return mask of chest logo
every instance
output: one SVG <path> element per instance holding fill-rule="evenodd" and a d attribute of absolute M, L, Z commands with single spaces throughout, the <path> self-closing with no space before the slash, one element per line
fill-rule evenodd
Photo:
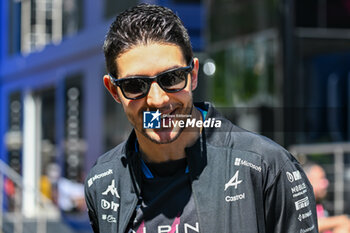
<path fill-rule="evenodd" d="M 239 180 L 238 175 L 239 175 L 239 171 L 237 171 L 231 179 L 225 184 L 225 189 L 224 189 L 226 192 L 227 188 L 228 188 L 232 186 L 236 187 L 235 188 L 236 190 L 238 186 L 241 182 L 242 184 L 242 180 Z"/>
<path fill-rule="evenodd" d="M 111 183 L 107 188 L 102 194 L 103 195 L 108 195 L 110 193 L 118 198 L 120 198 L 120 197 L 117 190 L 115 186 L 115 180 L 113 179 Z"/>
<path fill-rule="evenodd" d="M 294 181 L 301 180 L 302 178 L 300 173 L 297 169 L 296 171 L 291 172 L 293 173 L 287 172 L 286 171 L 286 175 L 289 182 L 293 183 Z"/>
<path fill-rule="evenodd" d="M 102 173 L 98 174 L 96 174 L 88 180 L 88 187 L 92 187 L 91 186 L 94 182 L 94 181 L 102 178 L 109 175 L 113 174 L 113 171 L 110 169 Z"/>
<path fill-rule="evenodd" d="M 119 204 L 112 201 L 113 202 L 110 202 L 104 199 L 102 199 L 101 202 L 101 207 L 106 210 L 109 209 L 111 209 L 116 212 L 118 210 Z"/>
<path fill-rule="evenodd" d="M 113 215 L 109 215 L 103 214 L 102 216 L 102 220 L 104 220 L 110 223 L 116 223 L 117 222 L 115 217 Z"/>

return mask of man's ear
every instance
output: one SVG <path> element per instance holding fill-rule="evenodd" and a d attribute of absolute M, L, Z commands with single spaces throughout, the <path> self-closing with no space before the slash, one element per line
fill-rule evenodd
<path fill-rule="evenodd" d="M 193 92 L 196 88 L 198 83 L 198 76 L 199 66 L 199 62 L 198 58 L 194 58 L 193 60 L 194 64 L 194 67 L 191 73 L 192 78 L 191 80 L 191 84 L 192 90 Z"/>
<path fill-rule="evenodd" d="M 110 78 L 109 75 L 104 75 L 103 80 L 104 85 L 115 100 L 119 103 L 121 103 L 118 93 L 116 86 L 112 83 Z"/>

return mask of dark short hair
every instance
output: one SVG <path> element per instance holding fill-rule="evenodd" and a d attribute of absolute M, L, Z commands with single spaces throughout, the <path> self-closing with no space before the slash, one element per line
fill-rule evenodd
<path fill-rule="evenodd" d="M 106 62 L 107 71 L 113 76 L 117 77 L 117 73 L 116 58 L 123 53 L 137 45 L 146 45 L 150 43 L 168 43 L 178 45 L 181 49 L 184 57 L 187 63 L 191 61 L 193 54 L 189 36 L 186 29 L 178 16 L 168 8 L 160 6 L 145 4 L 140 4 L 119 14 L 111 25 L 105 39 L 103 48 Z"/>

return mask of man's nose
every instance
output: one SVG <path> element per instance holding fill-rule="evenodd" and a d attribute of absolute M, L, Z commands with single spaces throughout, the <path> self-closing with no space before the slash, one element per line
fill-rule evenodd
<path fill-rule="evenodd" d="M 149 92 L 146 98 L 147 98 L 147 104 L 152 107 L 159 108 L 163 107 L 169 100 L 169 97 L 165 91 L 159 86 L 157 82 L 153 81 L 155 82 L 152 82 Z"/>

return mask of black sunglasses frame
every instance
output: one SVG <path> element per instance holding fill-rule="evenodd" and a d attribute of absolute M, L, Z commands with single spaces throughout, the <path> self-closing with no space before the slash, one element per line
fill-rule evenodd
<path fill-rule="evenodd" d="M 110 74 L 108 74 L 112 81 L 114 85 L 118 86 L 121 90 L 123 95 L 126 99 L 135 100 L 143 98 L 148 94 L 151 86 L 152 82 L 156 81 L 157 83 L 162 89 L 163 90 L 168 93 L 173 93 L 178 92 L 184 89 L 187 85 L 187 78 L 185 79 L 185 83 L 183 88 L 170 90 L 163 87 L 160 82 L 160 79 L 162 75 L 175 71 L 179 71 L 183 70 L 188 72 L 187 75 L 193 70 L 194 66 L 194 60 L 192 59 L 189 66 L 171 69 L 160 73 L 156 75 L 151 77 L 147 76 L 136 76 L 118 79 L 113 76 Z M 139 78 L 146 80 L 147 80 L 148 87 L 147 92 L 141 95 L 134 98 L 130 98 L 126 96 L 122 87 L 121 86 L 121 82 L 133 79 L 137 79 Z"/>

